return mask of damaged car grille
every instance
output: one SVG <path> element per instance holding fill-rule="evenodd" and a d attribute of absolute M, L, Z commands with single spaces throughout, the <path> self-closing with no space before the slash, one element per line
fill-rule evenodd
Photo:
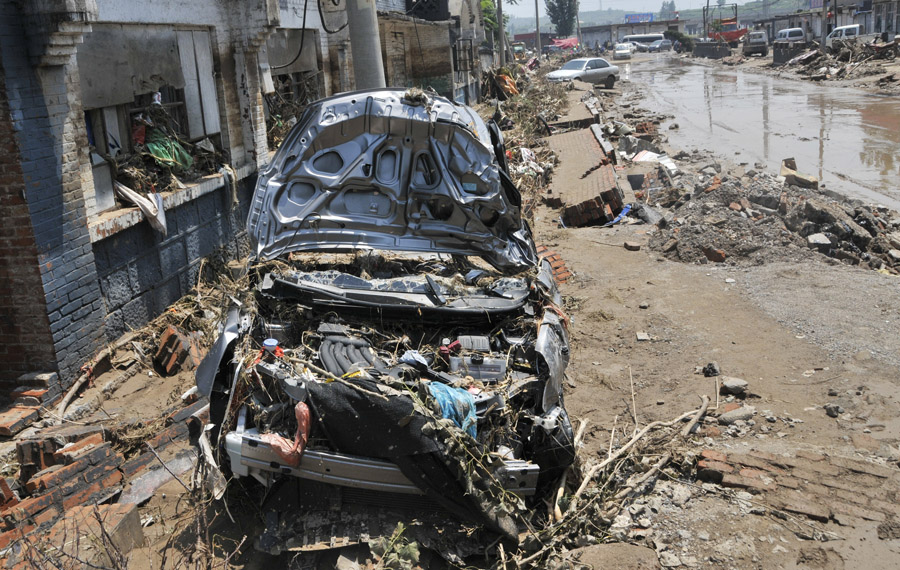
<path fill-rule="evenodd" d="M 388 90 L 344 95 L 315 104 L 289 136 L 258 184 L 248 226 L 258 253 L 248 266 L 252 292 L 231 309 L 220 335 L 196 374 L 199 391 L 210 399 L 210 436 L 218 465 L 236 478 L 253 478 L 268 490 L 289 482 L 304 508 L 271 505 L 266 534 L 256 542 L 263 550 L 321 548 L 297 537 L 337 513 L 334 500 L 352 506 L 360 521 L 367 520 L 367 505 L 448 512 L 461 524 L 478 524 L 487 534 L 514 542 L 528 509 L 540 505 L 575 456 L 572 429 L 563 404 L 562 383 L 568 361 L 567 324 L 548 262 L 538 262 L 528 228 L 520 216 L 518 192 L 506 176 L 502 138 L 471 110 L 440 98 Z M 360 192 L 367 193 L 367 208 L 351 207 Z M 430 164 L 427 176 L 416 171 L 422 160 Z M 359 537 L 373 530 L 360 522 Z"/>

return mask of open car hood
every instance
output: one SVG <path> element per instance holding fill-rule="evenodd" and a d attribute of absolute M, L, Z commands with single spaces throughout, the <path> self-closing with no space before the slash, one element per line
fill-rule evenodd
<path fill-rule="evenodd" d="M 248 219 L 248 228 L 258 259 L 270 259 L 292 251 L 343 251 L 363 249 L 442 253 L 480 256 L 501 271 L 516 272 L 536 265 L 537 257 L 529 229 L 521 217 L 521 196 L 507 175 L 502 140 L 498 129 L 486 126 L 474 110 L 441 97 L 395 89 L 379 89 L 339 95 L 319 101 L 310 106 L 276 153 L 271 163 L 259 176 Z"/>

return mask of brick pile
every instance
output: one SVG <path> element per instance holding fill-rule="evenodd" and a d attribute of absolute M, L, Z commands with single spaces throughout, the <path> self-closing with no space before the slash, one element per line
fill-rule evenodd
<path fill-rule="evenodd" d="M 830 456 L 800 450 L 791 457 L 752 450 L 746 453 L 724 453 L 710 449 L 703 451 L 697 465 L 697 477 L 702 480 L 763 495 L 772 507 L 823 522 L 832 520 L 842 525 L 855 526 L 860 520 L 881 522 L 889 518 L 900 517 L 900 470 L 868 462 L 861 459 Z"/>
<path fill-rule="evenodd" d="M 197 343 L 195 334 L 187 334 L 173 325 L 169 325 L 162 334 L 154 361 L 166 375 L 172 375 L 183 369 L 190 370 L 195 369 L 200 363 L 204 354 Z"/>
<path fill-rule="evenodd" d="M 537 245 L 537 252 L 540 259 L 545 259 L 550 263 L 554 279 L 559 284 L 565 283 L 574 275 L 567 267 L 564 261 L 559 253 L 549 249 L 543 245 Z"/>
<path fill-rule="evenodd" d="M 0 413 L 0 436 L 10 437 L 16 435 L 35 422 L 40 419 L 40 409 L 58 399 L 62 395 L 57 373 L 28 373 L 20 376 L 17 381 L 17 387 L 7 394 L 11 404 Z"/>
<path fill-rule="evenodd" d="M 96 505 L 114 500 L 126 486 L 127 482 L 158 460 L 149 450 L 128 459 L 112 447 L 109 433 L 98 425 L 87 426 L 70 424 L 45 429 L 40 433 L 17 442 L 16 451 L 20 467 L 18 480 L 11 482 L 0 478 L 0 550 L 13 542 L 32 534 L 45 535 L 62 516 L 83 505 Z M 163 422 L 164 428 L 146 441 L 158 453 L 165 452 L 170 445 L 187 442 L 190 434 L 192 415 L 207 409 L 207 400 L 198 400 L 191 405 L 170 411 Z"/>

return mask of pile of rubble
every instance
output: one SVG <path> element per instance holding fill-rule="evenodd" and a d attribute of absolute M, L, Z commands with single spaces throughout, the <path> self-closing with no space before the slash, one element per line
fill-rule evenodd
<path fill-rule="evenodd" d="M 835 46 L 831 54 L 825 53 L 816 48 L 805 52 L 788 61 L 786 65 L 795 69 L 797 74 L 811 80 L 822 81 L 820 80 L 858 78 L 886 73 L 880 62 L 885 60 L 884 55 L 889 52 L 878 53 L 879 48 L 852 42 L 845 42 Z"/>
<path fill-rule="evenodd" d="M 861 265 L 892 274 L 900 274 L 900 215 L 885 208 L 846 200 L 833 193 L 788 183 L 784 177 L 750 169 L 741 177 L 726 175 L 718 163 L 713 162 L 692 173 L 685 172 L 673 178 L 672 184 L 649 190 L 642 208 L 646 217 L 659 227 L 650 240 L 650 246 L 670 258 L 688 262 L 719 262 L 759 264 L 775 259 L 805 259 L 821 254 L 851 265 Z M 693 156 L 682 153 L 675 158 L 691 160 Z"/>

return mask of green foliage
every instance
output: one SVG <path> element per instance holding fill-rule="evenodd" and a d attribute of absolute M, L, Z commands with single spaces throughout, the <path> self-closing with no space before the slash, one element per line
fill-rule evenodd
<path fill-rule="evenodd" d="M 545 0 L 546 11 L 549 18 L 556 28 L 556 33 L 559 37 L 564 38 L 571 36 L 575 29 L 575 18 L 577 17 L 578 5 L 578 0 Z"/>
<path fill-rule="evenodd" d="M 659 18 L 662 20 L 667 20 L 674 19 L 675 15 L 677 11 L 674 0 L 663 0 L 659 13 Z"/>
<path fill-rule="evenodd" d="M 403 523 L 399 523 L 390 537 L 382 537 L 369 541 L 371 551 L 378 559 L 378 568 L 382 568 L 394 570 L 411 570 L 418 564 L 420 555 L 417 543 L 411 542 L 402 535 L 406 529 Z"/>
<path fill-rule="evenodd" d="M 692 38 L 680 32 L 671 30 L 663 31 L 665 38 L 670 40 L 674 43 L 675 41 L 679 41 L 682 45 L 684 50 L 689 52 L 693 50 L 693 42 Z"/>
<path fill-rule="evenodd" d="M 481 0 L 480 4 L 483 20 L 483 24 L 486 31 L 490 32 L 491 35 L 496 35 L 498 30 L 497 13 L 495 4 L 493 0 Z"/>

